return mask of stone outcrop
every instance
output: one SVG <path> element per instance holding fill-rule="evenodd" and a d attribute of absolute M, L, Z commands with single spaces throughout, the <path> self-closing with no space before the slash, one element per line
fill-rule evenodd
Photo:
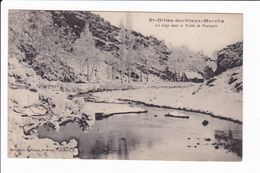
<path fill-rule="evenodd" d="M 243 62 L 243 42 L 239 42 L 231 45 L 229 45 L 225 48 L 217 52 L 217 68 L 215 74 L 216 75 L 221 73 L 229 69 L 236 67 L 242 66 Z"/>

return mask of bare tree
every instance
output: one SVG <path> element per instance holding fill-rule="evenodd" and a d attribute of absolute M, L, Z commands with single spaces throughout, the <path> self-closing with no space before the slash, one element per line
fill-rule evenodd
<path fill-rule="evenodd" d="M 138 69 L 139 66 L 139 82 L 143 82 L 143 74 L 144 66 L 143 62 L 144 64 L 144 58 L 145 60 L 144 56 L 145 52 L 144 51 L 145 48 L 144 45 L 139 45 L 135 52 L 135 56 L 134 54 L 136 62 L 140 62 L 137 64 L 136 64 Z"/>
<path fill-rule="evenodd" d="M 143 59 L 146 71 L 145 74 L 146 72 L 146 82 L 149 82 L 149 75 L 151 68 L 151 64 L 150 60 L 151 62 L 150 57 L 151 59 L 150 55 L 151 51 L 150 52 L 149 47 L 146 47 L 143 49 L 142 50 Z"/>
<path fill-rule="evenodd" d="M 123 22 L 121 19 L 120 26 L 119 36 L 121 41 L 120 50 L 120 73 L 121 83 L 123 83 L 123 77 L 125 72 L 127 73 L 128 81 L 129 84 L 131 81 L 131 74 L 133 71 L 133 69 L 131 65 L 133 64 L 133 57 L 132 53 L 133 47 L 133 37 L 131 32 L 132 28 L 132 24 L 131 13 L 127 13 L 126 20 L 126 29 Z"/>
<path fill-rule="evenodd" d="M 81 34 L 80 37 L 80 38 L 76 40 L 74 48 L 75 50 L 74 49 L 77 61 L 78 59 L 78 64 L 80 68 L 80 72 L 83 73 L 86 71 L 87 71 L 87 81 L 91 81 L 93 74 L 96 75 L 96 71 L 99 64 L 99 58 L 98 51 L 95 46 L 95 42 L 93 38 L 92 34 L 89 29 L 89 25 L 87 23 L 84 30 Z"/>
<path fill-rule="evenodd" d="M 117 64 L 118 64 L 117 60 L 112 54 L 108 52 L 104 52 L 103 54 L 105 55 L 103 55 L 105 58 L 104 57 L 104 61 L 106 65 L 106 70 L 107 80 L 113 81 L 115 79 L 115 75 L 117 68 L 118 70 Z"/>
<path fill-rule="evenodd" d="M 132 65 L 134 61 L 133 50 L 134 39 L 132 33 L 131 34 L 132 27 L 132 23 L 131 14 L 129 11 L 126 16 L 126 28 L 127 26 L 126 39 L 127 55 L 126 62 L 128 78 L 128 83 L 132 82 L 131 81 L 131 75 L 133 71 Z"/>
<path fill-rule="evenodd" d="M 120 62 L 120 78 L 122 85 L 123 83 L 123 78 L 125 70 L 125 66 L 126 52 L 126 43 L 125 45 L 126 39 L 126 32 L 122 19 L 120 23 L 120 27 L 119 36 L 121 41 L 120 50 L 120 56 L 119 54 Z"/>

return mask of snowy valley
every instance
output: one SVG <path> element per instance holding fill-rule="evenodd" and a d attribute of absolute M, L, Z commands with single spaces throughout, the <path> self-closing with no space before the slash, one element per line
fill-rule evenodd
<path fill-rule="evenodd" d="M 9 46 L 8 69 L 8 86 L 9 90 L 8 107 L 9 113 L 8 118 L 9 124 L 8 135 L 9 157 L 46 158 L 85 158 L 83 150 L 80 146 L 81 137 L 56 137 L 43 138 L 39 136 L 39 129 L 43 129 L 44 133 L 48 134 L 48 130 L 58 132 L 67 125 L 74 124 L 81 129 L 83 134 L 88 134 L 92 129 L 96 130 L 95 123 L 104 122 L 114 117 L 132 114 L 139 115 L 153 113 L 153 117 L 158 117 L 169 123 L 175 118 L 165 117 L 166 113 L 177 111 L 188 112 L 188 117 L 193 117 L 192 112 L 203 118 L 193 122 L 206 121 L 208 116 L 218 123 L 224 122 L 241 132 L 237 140 L 234 134 L 234 139 L 223 144 L 214 143 L 212 151 L 217 155 L 209 160 L 240 160 L 242 156 L 242 141 L 243 103 L 242 99 L 243 91 L 243 42 L 233 43 L 216 51 L 215 57 L 209 57 L 201 51 L 197 52 L 191 50 L 185 46 L 178 47 L 167 44 L 162 40 L 158 40 L 155 36 L 146 36 L 133 30 L 130 16 L 118 27 L 112 25 L 101 17 L 90 12 L 70 11 L 40 11 L 10 10 L 9 15 Z M 146 159 L 150 157 L 140 157 L 139 148 L 131 155 L 120 159 Z M 222 146 L 236 155 L 225 156 L 221 155 L 217 149 Z M 150 158 L 160 157 L 158 159 L 176 159 L 181 153 L 176 154 L 176 158 L 171 156 L 161 157 L 153 153 Z M 120 138 L 119 146 L 125 147 L 126 138 Z M 103 157 L 103 159 L 118 159 L 112 151 L 111 157 Z M 131 117 L 129 121 L 134 122 L 139 120 Z M 200 157 L 207 161 L 206 154 Z M 187 157 L 181 158 L 181 160 L 192 160 Z M 154 108 L 164 109 L 157 112 Z M 202 124 L 197 125 L 191 124 L 203 128 Z M 199 132 L 205 130 L 199 128 Z M 207 136 L 202 136 L 207 140 Z M 191 154 L 196 155 L 196 151 Z M 153 119 L 153 123 L 157 122 Z"/>

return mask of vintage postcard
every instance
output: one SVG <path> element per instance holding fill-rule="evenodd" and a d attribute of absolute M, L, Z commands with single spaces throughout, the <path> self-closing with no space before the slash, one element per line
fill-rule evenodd
<path fill-rule="evenodd" d="M 243 14 L 225 13 L 163 13 L 141 12 L 73 11 L 38 10 L 9 10 L 8 15 L 8 154 L 9 158 L 56 158 L 99 159 L 160 160 L 189 161 L 242 161 L 243 91 Z"/>

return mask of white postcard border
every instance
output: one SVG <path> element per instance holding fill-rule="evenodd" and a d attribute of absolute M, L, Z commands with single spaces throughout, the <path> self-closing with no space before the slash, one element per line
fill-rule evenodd
<path fill-rule="evenodd" d="M 166 2 L 122 2 L 116 1 L 112 2 L 104 1 L 89 2 L 75 1 L 58 1 L 54 2 L 28 1 L 20 2 L 10 1 L 6 1 L 1 3 L 1 61 L 1 162 L 2 160 L 1 172 L 33 173 L 36 172 L 61 172 L 65 173 L 74 172 L 122 172 L 148 172 L 152 173 L 163 172 L 176 172 L 180 173 L 185 172 L 213 173 L 226 172 L 258 172 L 260 169 L 259 164 L 260 158 L 258 155 L 260 152 L 260 113 L 259 106 L 260 86 L 259 78 L 260 70 L 260 53 L 259 49 L 260 35 L 260 24 L 259 20 L 260 14 L 260 2 L 197 2 L 192 1 Z M 115 161 L 93 160 L 81 160 L 41 159 L 13 159 L 7 158 L 7 71 L 8 67 L 7 58 L 7 50 L 8 32 L 7 21 L 8 9 L 37 9 L 60 10 L 75 10 L 98 11 L 125 11 L 180 12 L 239 13 L 244 13 L 244 98 L 243 131 L 243 158 L 242 162 L 187 162 L 165 161 Z"/>

